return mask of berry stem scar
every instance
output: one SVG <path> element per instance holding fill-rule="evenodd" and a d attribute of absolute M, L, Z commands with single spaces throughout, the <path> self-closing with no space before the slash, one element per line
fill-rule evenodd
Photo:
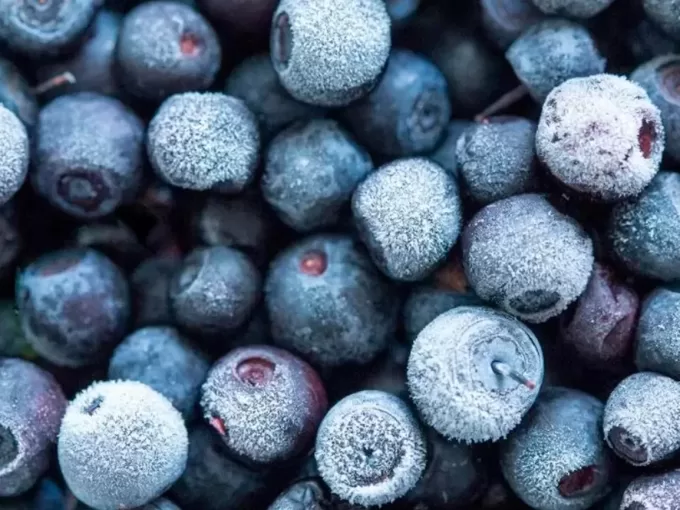
<path fill-rule="evenodd" d="M 517 371 L 509 365 L 503 362 L 495 361 L 491 363 L 493 371 L 498 374 L 512 379 L 525 386 L 531 390 L 535 389 L 536 384 Z"/>
<path fill-rule="evenodd" d="M 41 95 L 53 89 L 61 86 L 65 84 L 75 84 L 76 80 L 73 74 L 68 71 L 57 75 L 39 84 L 32 89 L 32 92 L 36 95 Z"/>
<path fill-rule="evenodd" d="M 511 106 L 522 99 L 528 94 L 528 90 L 526 86 L 521 84 L 515 88 L 506 93 L 474 117 L 475 122 L 484 122 L 489 117 Z"/>

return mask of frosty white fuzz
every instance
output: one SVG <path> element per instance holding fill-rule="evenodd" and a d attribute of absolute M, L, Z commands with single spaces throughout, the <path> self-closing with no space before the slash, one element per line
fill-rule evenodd
<path fill-rule="evenodd" d="M 27 175 L 29 163 L 29 141 L 25 127 L 17 117 L 8 109 L 0 104 L 0 205 L 5 203 L 19 190 Z"/>

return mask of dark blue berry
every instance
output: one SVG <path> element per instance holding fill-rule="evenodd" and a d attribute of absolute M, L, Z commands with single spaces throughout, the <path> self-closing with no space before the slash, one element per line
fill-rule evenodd
<path fill-rule="evenodd" d="M 505 49 L 521 35 L 529 27 L 543 18 L 543 14 L 536 8 L 532 0 L 480 0 L 482 24 L 487 36 L 501 49 Z"/>
<path fill-rule="evenodd" d="M 635 363 L 638 369 L 642 371 L 653 371 L 680 380 L 680 329 L 680 288 L 672 286 L 658 288 L 648 295 L 643 303 L 636 334 Z"/>
<path fill-rule="evenodd" d="M 168 325 L 173 324 L 169 295 L 170 282 L 181 265 L 181 260 L 175 257 L 165 257 L 157 256 L 146 260 L 135 269 L 130 278 L 130 282 L 133 307 L 134 323 L 136 327 L 141 327 L 155 325 Z"/>
<path fill-rule="evenodd" d="M 215 25 L 227 31 L 241 35 L 260 35 L 269 29 L 278 0 L 197 0 L 198 6 Z"/>

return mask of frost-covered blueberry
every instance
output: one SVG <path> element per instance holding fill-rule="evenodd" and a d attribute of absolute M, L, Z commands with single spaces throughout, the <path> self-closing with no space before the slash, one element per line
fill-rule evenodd
<path fill-rule="evenodd" d="M 0 205 L 8 202 L 19 189 L 25 181 L 28 171 L 30 147 L 26 128 L 15 114 L 7 108 L 0 104 Z"/>
<path fill-rule="evenodd" d="M 347 396 L 333 406 L 322 422 L 317 436 L 315 454 L 320 475 L 334 494 L 351 503 L 366 506 L 387 504 L 402 496 L 415 486 L 425 469 L 427 454 L 425 437 L 416 419 L 403 401 L 387 392 L 366 390 Z"/>
<path fill-rule="evenodd" d="M 261 277 L 256 267 L 244 254 L 232 248 L 221 246 L 197 248 L 187 256 L 171 282 L 169 292 L 172 312 L 177 324 L 195 334 L 208 336 L 228 332 L 244 324 L 250 316 L 260 298 L 261 288 Z"/>
<path fill-rule="evenodd" d="M 147 150 L 150 161 L 157 174 L 168 183 L 185 189 L 204 190 L 216 188 L 223 192 L 239 192 L 252 180 L 258 161 L 260 138 L 256 119 L 241 100 L 219 93 L 190 93 L 174 95 L 164 102 L 154 116 L 149 126 L 147 138 Z"/>
<path fill-rule="evenodd" d="M 500 460 L 503 473 L 513 491 L 529 506 L 546 510 L 585 510 L 607 495 L 613 475 L 612 460 L 602 438 L 601 428 L 604 405 L 595 398 L 579 391 L 558 387 L 551 387 L 543 391 L 532 408 L 519 426 L 501 446 Z"/>
<path fill-rule="evenodd" d="M 67 249 L 45 254 L 28 266 L 19 274 L 16 284 L 16 302 L 21 319 L 23 331 L 36 352 L 53 363 L 61 366 L 78 367 L 93 364 L 106 358 L 114 347 L 125 335 L 130 314 L 130 301 L 128 285 L 124 273 L 107 258 L 94 250 L 84 249 Z"/>
<path fill-rule="evenodd" d="M 511 316 L 486 307 L 458 307 L 441 314 L 423 329 L 415 340 L 408 362 L 407 375 L 410 396 L 425 422 L 447 438 L 468 442 L 496 441 L 504 437 L 517 425 L 536 399 L 543 380 L 543 355 L 538 341 L 528 328 Z"/>
<path fill-rule="evenodd" d="M 29 131 L 31 131 L 36 122 L 39 109 L 35 95 L 25 78 L 16 66 L 8 60 L 0 57 L 0 104 L 7 108 L 19 118 Z"/>
<path fill-rule="evenodd" d="M 592 242 L 585 232 L 573 219 L 560 213 L 541 195 L 525 194 L 499 201 L 487 206 L 478 213 L 466 227 L 462 240 L 464 268 L 471 285 L 480 298 L 491 301 L 504 310 L 529 322 L 543 322 L 565 310 L 585 289 L 593 266 L 593 249 Z"/>
<path fill-rule="evenodd" d="M 451 108 L 446 79 L 435 65 L 425 58 L 408 50 L 394 49 L 390 55 L 386 69 L 377 86 L 365 97 L 348 106 L 343 113 L 343 118 L 357 138 L 372 153 L 390 157 L 405 157 L 424 153 L 432 150 L 441 138 L 451 115 Z"/>
<path fill-rule="evenodd" d="M 466 129 L 474 124 L 470 121 L 458 119 L 454 119 L 449 123 L 442 140 L 438 147 L 430 154 L 429 158 L 441 166 L 455 177 L 458 178 L 459 174 L 457 155 L 457 141 Z"/>
<path fill-rule="evenodd" d="M 590 18 L 598 14 L 609 6 L 615 0 L 532 0 L 535 5 L 545 14 L 563 16 L 578 18 Z"/>
<path fill-rule="evenodd" d="M 535 153 L 535 143 L 536 123 L 519 117 L 491 117 L 481 123 L 473 124 L 459 138 L 457 144 L 457 158 L 459 173 L 465 189 L 475 201 L 484 205 L 504 198 L 530 191 L 538 187 L 538 164 Z"/>
<path fill-rule="evenodd" d="M 376 265 L 389 277 L 397 280 L 414 281 L 426 277 L 445 257 L 457 240 L 461 228 L 462 214 L 458 187 L 454 178 L 440 166 L 430 160 L 419 158 L 408 158 L 394 161 L 379 168 L 357 187 L 352 200 L 352 211 L 359 233 Z"/>
<path fill-rule="evenodd" d="M 572 191 L 599 200 L 611 202 L 637 195 L 648 185 L 658 170 L 664 150 L 664 130 L 659 110 L 650 100 L 646 92 L 638 85 L 618 76 L 603 74 L 582 78 L 574 78 L 553 89 L 544 104 L 536 136 L 536 148 L 538 156 L 555 178 Z"/>
<path fill-rule="evenodd" d="M 364 251 L 351 238 L 338 235 L 318 235 L 301 240 L 279 254 L 270 267 L 265 287 L 265 300 L 270 319 L 273 341 L 282 347 L 296 352 L 317 365 L 325 367 L 341 365 L 347 363 L 367 363 L 386 347 L 396 329 L 397 313 L 397 298 L 391 285 L 379 274 Z"/>
<path fill-rule="evenodd" d="M 0 497 L 18 496 L 30 489 L 48 468 L 51 453 L 67 403 L 61 388 L 50 373 L 29 362 L 18 359 L 0 357 Z"/>
<path fill-rule="evenodd" d="M 674 39 L 680 41 L 680 0 L 643 0 L 642 4 L 645 12 L 650 19 L 666 33 Z"/>
<path fill-rule="evenodd" d="M 132 304 L 132 311 L 134 315 L 134 324 L 138 327 L 173 324 L 174 320 L 171 312 L 169 296 L 170 282 L 181 265 L 181 260 L 175 257 L 164 257 L 158 256 L 150 258 L 143 262 L 135 269 L 130 277 L 130 284 Z"/>
<path fill-rule="evenodd" d="M 327 398 L 323 384 L 315 370 L 304 361 L 281 349 L 268 346 L 250 346 L 234 349 L 222 358 L 212 367 L 202 388 L 200 404 L 205 421 L 215 429 L 231 452 L 254 463 L 267 464 L 288 460 L 305 451 L 313 440 L 320 422 L 327 410 Z"/>
<path fill-rule="evenodd" d="M 81 501 L 97 510 L 117 510 L 142 506 L 164 493 L 183 473 L 187 460 L 188 441 L 186 428 L 180 414 L 167 399 L 146 385 L 135 381 L 96 382 L 77 395 L 67 408 L 59 433 L 58 454 L 60 468 L 69 489 Z"/>
<path fill-rule="evenodd" d="M 609 221 L 607 236 L 615 256 L 629 271 L 642 276 L 668 281 L 680 280 L 680 213 L 678 207 L 678 197 L 680 193 L 680 176 L 675 172 L 661 171 L 641 194 L 633 199 L 618 204 L 613 208 Z"/>
<path fill-rule="evenodd" d="M 338 220 L 343 209 L 348 203 L 356 187 L 373 169 L 372 161 L 368 153 L 334 120 L 319 119 L 293 125 L 281 132 L 270 144 L 266 153 L 264 174 L 261 181 L 262 195 L 283 222 L 297 231 L 304 232 L 335 224 Z"/>
<path fill-rule="evenodd" d="M 680 470 L 675 470 L 670 472 L 648 476 L 642 476 L 634 480 L 629 484 L 624 493 L 620 507 L 621 510 L 674 510 L 680 506 Z"/>
<path fill-rule="evenodd" d="M 521 35 L 507 50 L 506 56 L 517 76 L 538 103 L 543 103 L 552 89 L 570 79 L 600 74 L 605 70 L 606 61 L 599 52 L 591 35 L 586 28 L 576 23 L 561 19 L 550 19 L 534 25 Z"/>
<path fill-rule="evenodd" d="M 492 40 L 499 48 L 505 49 L 523 33 L 529 27 L 543 18 L 543 14 L 536 7 L 531 0 L 480 0 L 482 25 L 488 38 Z"/>
<path fill-rule="evenodd" d="M 391 45 L 390 19 L 383 0 L 347 0 L 340 2 L 333 0 L 282 0 L 277 7 L 272 23 L 270 44 L 271 58 L 282 85 L 294 98 L 307 103 L 322 106 L 343 106 L 367 94 L 377 82 L 387 62 Z"/>
<path fill-rule="evenodd" d="M 639 372 L 624 379 L 613 391 L 606 402 L 603 425 L 604 435 L 608 444 L 617 455 L 633 466 L 645 466 L 668 458 L 680 450 L 680 424 L 677 419 L 680 408 L 680 383 L 666 376 L 650 372 Z"/>
<path fill-rule="evenodd" d="M 680 380 L 680 288 L 673 286 L 658 288 L 647 296 L 643 304 L 636 332 L 635 363 L 638 369 L 642 371 L 653 371 Z"/>

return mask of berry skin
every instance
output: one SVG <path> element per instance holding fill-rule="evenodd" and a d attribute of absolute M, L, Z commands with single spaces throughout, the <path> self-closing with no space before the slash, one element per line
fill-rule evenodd
<path fill-rule="evenodd" d="M 306 479 L 295 483 L 283 491 L 272 504 L 267 507 L 267 510 L 320 510 L 325 509 L 336 510 L 336 506 L 328 506 L 329 502 L 321 481 L 314 479 Z"/>
<path fill-rule="evenodd" d="M 7 108 L 0 104 L 0 205 L 7 203 L 16 193 L 25 181 L 28 172 L 30 151 L 28 134 L 24 125 L 18 117 Z"/>
<path fill-rule="evenodd" d="M 677 197 L 680 190 L 680 176 L 674 172 L 662 171 L 654 178 L 649 186 L 636 198 L 618 204 L 613 208 L 609 221 L 607 236 L 612 248 L 612 253 L 629 271 L 642 276 L 668 281 L 680 279 L 680 214 L 677 207 Z"/>
<path fill-rule="evenodd" d="M 82 219 L 93 219 L 109 215 L 122 203 L 131 201 L 140 187 L 144 162 L 143 153 L 144 126 L 141 120 L 119 100 L 97 94 L 84 92 L 60 97 L 51 102 L 40 111 L 37 129 L 37 140 L 31 178 L 34 189 L 54 206 L 72 216 Z"/>
<path fill-rule="evenodd" d="M 541 195 L 525 194 L 495 202 L 478 212 L 466 228 L 462 238 L 463 260 L 466 274 L 473 289 L 480 298 L 491 301 L 504 310 L 529 322 L 540 323 L 559 314 L 585 290 L 593 265 L 593 249 L 592 242 L 583 229 L 571 218 L 560 213 Z"/>
<path fill-rule="evenodd" d="M 261 277 L 257 269 L 244 254 L 231 248 L 220 246 L 205 248 L 197 248 L 186 257 L 181 267 L 171 281 L 169 292 L 172 312 L 178 325 L 199 336 L 211 336 L 229 332 L 242 325 L 247 321 L 259 300 L 261 291 Z"/>
<path fill-rule="evenodd" d="M 31 363 L 18 359 L 0 357 L 0 497 L 16 496 L 25 492 L 32 487 L 48 468 L 52 450 L 67 403 L 61 389 L 51 374 Z"/>
<path fill-rule="evenodd" d="M 261 183 L 262 195 L 284 223 L 299 232 L 306 232 L 338 223 L 343 207 L 347 205 L 356 187 L 373 169 L 371 158 L 335 120 L 320 119 L 292 125 L 276 136 L 267 149 L 264 174 Z"/>
<path fill-rule="evenodd" d="M 652 22 L 654 23 L 675 40 L 680 42 L 680 23 L 679 19 L 680 11 L 680 1 L 676 0 L 643 0 L 642 4 L 645 12 Z"/>
<path fill-rule="evenodd" d="M 604 72 L 606 61 L 600 54 L 591 35 L 587 29 L 576 23 L 560 19 L 550 19 L 534 25 L 521 35 L 507 50 L 506 56 L 517 76 L 538 103 L 543 103 L 552 90 L 569 79 L 600 74 Z"/>
<path fill-rule="evenodd" d="M 528 120 L 517 117 L 492 117 L 481 123 L 472 125 L 459 138 L 457 144 L 457 158 L 460 175 L 467 191 L 475 201 L 484 205 L 508 197 L 530 191 L 538 187 L 538 166 L 535 154 L 535 142 L 536 124 Z"/>
<path fill-rule="evenodd" d="M 257 166 L 260 147 L 260 138 L 256 119 L 241 100 L 218 93 L 185 93 L 170 97 L 161 106 L 150 123 L 147 138 L 147 152 L 151 163 L 158 176 L 172 185 L 187 189 L 198 190 L 216 189 L 220 191 L 233 193 L 241 191 L 252 179 Z"/>
<path fill-rule="evenodd" d="M 388 59 L 391 44 L 390 19 L 383 0 L 348 0 L 341 2 L 334 0 L 281 0 L 272 20 L 270 47 L 272 62 L 283 87 L 295 98 L 309 104 L 332 107 L 343 106 L 366 95 L 377 83 Z"/>
<path fill-rule="evenodd" d="M 161 101 L 170 95 L 188 91 L 204 90 L 210 87 L 221 64 L 221 49 L 217 35 L 208 22 L 196 11 L 187 5 L 169 1 L 152 1 L 142 3 L 129 12 L 123 20 L 116 48 L 116 59 L 122 84 L 127 92 L 142 99 Z"/>
<path fill-rule="evenodd" d="M 320 475 L 333 493 L 352 504 L 367 506 L 387 504 L 402 496 L 415 486 L 424 471 L 427 453 L 425 437 L 416 419 L 403 401 L 387 392 L 365 390 L 345 397 L 332 407 L 322 422 L 316 440 L 315 456 Z"/>
<path fill-rule="evenodd" d="M 457 155 L 457 144 L 458 140 L 468 127 L 475 125 L 471 122 L 466 120 L 454 119 L 449 124 L 446 130 L 442 141 L 436 149 L 431 153 L 429 157 L 457 179 L 459 174 Z"/>
<path fill-rule="evenodd" d="M 7 59 L 0 58 L 0 103 L 18 117 L 30 133 L 36 123 L 39 109 L 36 98 L 28 83 L 17 67 Z"/>
<path fill-rule="evenodd" d="M 676 418 L 680 410 L 680 383 L 668 377 L 650 372 L 640 372 L 623 379 L 608 398 L 605 408 L 603 426 L 604 436 L 611 449 L 620 457 L 630 464 L 636 466 L 645 466 L 667 459 L 680 450 L 680 426 Z"/>
<path fill-rule="evenodd" d="M 414 342 L 408 362 L 407 376 L 410 395 L 424 421 L 448 439 L 469 442 L 496 441 L 504 437 L 517 426 L 538 395 L 543 379 L 543 357 L 541 347 L 530 329 L 509 315 L 484 307 L 458 307 L 441 314 L 422 330 Z M 522 384 L 507 374 L 503 376 L 497 364 L 503 364 L 522 376 L 526 380 Z"/>
<path fill-rule="evenodd" d="M 191 420 L 199 397 L 200 387 L 206 377 L 209 367 L 208 360 L 174 329 L 169 327 L 146 327 L 138 330 L 131 334 L 116 348 L 109 362 L 108 375 L 109 380 L 130 380 L 144 383 L 167 398 L 187 421 Z"/>
<path fill-rule="evenodd" d="M 598 14 L 609 6 L 615 0 L 532 0 L 535 5 L 544 13 L 550 15 L 565 16 L 577 18 L 590 18 Z"/>
<path fill-rule="evenodd" d="M 313 440 L 318 426 L 327 409 L 327 398 L 323 384 L 314 369 L 305 362 L 283 350 L 268 346 L 250 346 L 232 350 L 212 367 L 202 388 L 201 405 L 205 421 L 215 429 L 231 452 L 254 463 L 267 464 L 288 460 L 305 451 Z"/>
<path fill-rule="evenodd" d="M 674 510 L 680 506 L 680 470 L 675 470 L 670 472 L 648 476 L 642 476 L 634 480 L 626 489 L 624 493 L 620 508 L 621 510 Z"/>
<path fill-rule="evenodd" d="M 196 0 L 197 5 L 215 25 L 228 31 L 248 35 L 259 35 L 267 31 L 271 22 L 278 0 Z"/>
<path fill-rule="evenodd" d="M 129 290 L 124 274 L 106 257 L 93 250 L 67 249 L 45 254 L 27 267 L 18 275 L 16 286 L 16 302 L 25 335 L 36 352 L 54 364 L 67 367 L 80 367 L 90 365 L 105 359 L 116 344 L 122 339 L 126 332 L 130 310 Z"/>
<path fill-rule="evenodd" d="M 492 40 L 499 48 L 505 49 L 513 43 L 528 28 L 542 19 L 543 15 L 530 0 L 481 0 L 480 4 L 482 25 L 488 38 Z"/>
<path fill-rule="evenodd" d="M 455 244 L 461 229 L 462 213 L 458 187 L 453 177 L 437 164 L 423 158 L 408 158 L 394 161 L 379 168 L 357 187 L 352 200 L 353 216 L 361 237 L 367 247 L 375 264 L 390 278 L 403 281 L 413 281 L 422 279 L 432 272 Z"/>
<path fill-rule="evenodd" d="M 77 395 L 67 408 L 59 433 L 58 455 L 61 471 L 70 490 L 79 500 L 97 510 L 116 510 L 141 506 L 160 496 L 180 477 L 186 466 L 188 445 L 187 431 L 180 414 L 165 397 L 143 384 L 135 381 L 110 381 L 95 383 Z"/>
<path fill-rule="evenodd" d="M 551 91 L 543 107 L 536 136 L 536 146 L 538 157 L 556 179 L 572 191 L 601 201 L 612 202 L 637 195 L 646 187 L 658 171 L 664 149 L 664 130 L 659 111 L 642 88 L 622 77 L 603 74 L 588 77 L 571 79 Z"/>
<path fill-rule="evenodd" d="M 671 377 L 677 380 L 680 378 L 680 288 L 674 286 L 658 288 L 646 297 L 642 309 L 636 332 L 635 357 L 635 363 L 639 371 L 651 371 Z"/>
<path fill-rule="evenodd" d="M 592 396 L 579 391 L 558 387 L 552 387 L 543 391 L 526 417 L 501 447 L 500 461 L 503 474 L 514 492 L 529 506 L 546 510 L 585 510 L 607 495 L 613 474 L 612 460 L 601 436 L 603 404 Z"/>
<path fill-rule="evenodd" d="M 319 235 L 301 240 L 279 254 L 272 262 L 265 286 L 265 301 L 271 322 L 272 336 L 275 343 L 284 348 L 298 353 L 316 365 L 330 367 L 351 363 L 367 363 L 386 347 L 396 329 L 397 301 L 394 290 L 376 270 L 363 250 L 351 238 L 337 235 Z"/>
<path fill-rule="evenodd" d="M 395 49 L 390 55 L 385 72 L 376 87 L 365 97 L 348 106 L 343 113 L 343 118 L 357 138 L 371 153 L 391 157 L 406 157 L 431 151 L 441 138 L 451 115 L 451 109 L 446 80 L 437 67 L 427 59 L 407 50 Z"/>
<path fill-rule="evenodd" d="M 181 261 L 173 257 L 152 257 L 143 262 L 135 269 L 130 278 L 130 285 L 133 305 L 134 323 L 136 327 L 173 324 L 169 295 L 170 282 L 181 265 Z"/>

